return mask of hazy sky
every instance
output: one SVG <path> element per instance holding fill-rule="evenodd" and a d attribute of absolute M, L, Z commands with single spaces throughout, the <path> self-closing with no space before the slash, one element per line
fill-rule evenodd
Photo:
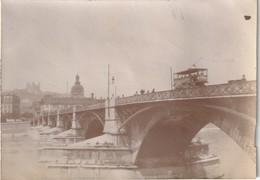
<path fill-rule="evenodd" d="M 231 79 L 240 79 L 244 73 L 248 79 L 255 79 L 256 67 L 256 0 L 183 0 L 161 1 L 67 1 L 13 1 L 2 0 L 2 48 L 3 70 L 3 89 L 24 88 L 27 82 L 40 82 L 43 90 L 66 92 L 66 82 L 69 81 L 69 89 L 73 84 L 76 73 L 80 74 L 80 82 L 85 87 L 85 95 L 89 96 L 94 91 L 97 97 L 106 96 L 107 88 L 107 63 L 111 65 L 111 74 L 115 76 L 118 94 L 131 95 L 142 88 L 148 90 L 156 89 L 157 91 L 170 89 L 170 66 L 175 72 L 187 69 L 194 63 L 198 66 L 209 68 L 209 84 L 224 83 Z M 251 20 L 245 20 L 244 15 L 251 15 Z"/>

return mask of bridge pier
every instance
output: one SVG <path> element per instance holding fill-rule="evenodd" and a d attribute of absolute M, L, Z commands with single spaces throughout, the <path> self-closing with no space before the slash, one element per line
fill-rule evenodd
<path fill-rule="evenodd" d="M 62 123 L 60 119 L 59 112 L 57 115 L 57 122 L 56 126 L 58 133 L 57 135 L 53 136 L 53 140 L 56 145 L 61 146 L 65 146 L 76 143 L 85 139 L 81 134 L 82 129 L 81 128 L 80 124 L 76 116 L 76 105 L 74 105 L 73 108 L 73 112 L 71 122 L 72 120 L 72 124 L 71 129 L 68 130 L 63 132 Z"/>
<path fill-rule="evenodd" d="M 110 143 L 112 143 L 117 147 L 127 147 L 128 145 L 125 133 L 125 129 L 121 128 L 123 129 L 119 130 L 121 123 L 120 119 L 115 108 L 115 99 L 113 96 L 113 98 L 105 102 L 105 121 L 103 133 L 109 135 L 113 137 L 113 141 Z"/>
<path fill-rule="evenodd" d="M 50 129 L 52 126 L 52 121 L 50 119 L 50 106 L 49 104 L 48 111 L 48 125 Z"/>
<path fill-rule="evenodd" d="M 37 126 L 40 126 L 41 125 L 40 120 L 40 114 L 38 114 L 37 121 Z"/>
<path fill-rule="evenodd" d="M 50 126 L 48 125 L 48 119 L 47 119 L 47 122 L 45 120 L 43 124 L 43 127 L 41 129 L 39 129 L 39 132 L 41 133 L 42 132 L 46 131 L 47 130 L 50 129 Z M 48 118 L 48 117 L 47 117 Z"/>
<path fill-rule="evenodd" d="M 36 121 L 35 123 L 36 119 L 34 116 L 32 122 L 32 127 L 35 127 L 36 125 Z"/>
<path fill-rule="evenodd" d="M 73 106 L 73 111 L 72 124 L 71 131 L 72 129 L 72 134 L 75 136 L 80 136 L 80 130 L 81 128 L 79 123 L 77 119 L 76 118 L 76 105 Z"/>
<path fill-rule="evenodd" d="M 62 131 L 60 121 L 59 114 L 59 110 L 58 108 L 57 114 L 56 121 L 57 119 L 56 127 L 54 127 L 50 126 L 50 128 L 45 130 L 40 133 L 42 136 L 45 136 L 45 139 L 48 139 L 48 141 L 52 141 L 52 139 L 51 139 L 53 135 L 55 135 L 61 132 Z M 51 123 L 50 117 L 49 120 Z"/>
<path fill-rule="evenodd" d="M 43 115 L 39 113 L 38 115 L 37 113 L 37 122 L 36 126 L 32 127 L 31 129 L 32 131 L 31 136 L 33 140 L 38 141 L 39 139 L 39 132 L 43 127 L 43 126 L 40 120 L 42 118 L 43 120 Z"/>
<path fill-rule="evenodd" d="M 58 107 L 57 116 L 57 121 L 56 126 L 58 133 L 61 133 L 62 131 L 62 129 L 60 117 L 60 112 Z"/>
<path fill-rule="evenodd" d="M 86 166 L 92 166 L 94 165 L 98 167 L 105 168 L 113 166 L 126 166 L 129 168 L 134 166 L 132 162 L 132 154 L 130 148 L 128 147 L 128 143 L 126 135 L 124 129 L 118 130 L 121 125 L 120 117 L 117 114 L 115 107 L 115 98 L 106 101 L 105 106 L 106 110 L 105 111 L 105 122 L 104 126 L 103 135 L 92 138 L 66 146 L 58 148 L 48 148 L 48 150 L 66 150 L 68 153 L 66 162 L 69 162 L 73 164 L 80 164 Z M 79 128 L 76 119 L 75 115 L 73 115 L 72 128 L 72 132 L 76 133 Z M 65 163 L 62 165 L 59 163 L 59 165 L 65 167 L 70 166 Z M 61 161 L 65 161 L 63 158 Z M 56 160 L 59 162 L 60 160 Z"/>
<path fill-rule="evenodd" d="M 41 120 L 42 114 L 38 113 L 37 116 L 37 122 L 36 122 L 34 127 L 33 128 L 34 130 L 38 130 L 42 128 L 42 125 Z"/>
<path fill-rule="evenodd" d="M 42 115 L 42 123 L 41 123 L 44 128 L 47 124 L 46 120 L 44 119 L 44 115 Z"/>

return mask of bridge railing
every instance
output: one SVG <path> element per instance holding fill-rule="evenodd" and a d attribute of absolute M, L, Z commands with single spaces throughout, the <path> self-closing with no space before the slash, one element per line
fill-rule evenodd
<path fill-rule="evenodd" d="M 149 93 L 148 93 L 141 95 L 136 95 L 128 97 L 122 98 L 116 100 L 116 105 L 122 105 L 141 102 L 145 102 L 169 100 L 173 99 L 198 98 L 202 98 L 221 96 L 232 96 L 237 95 L 252 94 L 256 94 L 256 81 L 244 81 L 240 80 L 242 81 L 238 81 L 225 84 L 211 85 L 207 86 L 188 89 L 179 89 L 164 91 Z"/>
<path fill-rule="evenodd" d="M 250 94 L 248 95 L 256 94 L 256 81 L 247 81 L 239 80 L 228 83 L 224 84 L 212 85 L 207 86 L 188 89 L 179 89 L 148 93 L 140 95 L 135 95 L 127 97 L 121 98 L 116 99 L 116 104 L 117 106 L 135 103 L 149 102 L 153 102 L 167 100 L 179 99 L 200 98 L 204 98 L 222 96 L 230 96 L 241 95 Z M 85 106 L 80 106 L 76 108 L 76 112 L 95 109 L 101 109 L 105 108 L 105 102 L 100 102 L 102 103 L 93 104 Z M 60 113 L 70 113 L 73 111 L 72 107 L 67 109 L 60 111 Z M 51 113 L 52 116 L 57 113 L 56 111 Z M 46 113 L 43 115 L 45 116 L 48 114 Z"/>
<path fill-rule="evenodd" d="M 88 110 L 97 109 L 104 109 L 105 107 L 105 103 L 103 102 L 101 102 L 99 103 L 87 105 L 81 105 L 83 106 L 77 105 L 76 110 L 76 112 Z M 60 114 L 64 114 L 73 112 L 73 107 L 72 106 L 65 109 L 60 110 Z M 50 114 L 52 116 L 57 114 L 57 111 L 51 111 Z M 43 116 L 48 116 L 48 111 L 44 111 L 46 112 L 43 112 Z"/>
<path fill-rule="evenodd" d="M 92 104 L 85 106 L 79 107 L 75 110 L 77 111 L 81 111 L 95 109 L 101 109 L 105 108 L 105 103 L 103 102 L 101 103 Z"/>

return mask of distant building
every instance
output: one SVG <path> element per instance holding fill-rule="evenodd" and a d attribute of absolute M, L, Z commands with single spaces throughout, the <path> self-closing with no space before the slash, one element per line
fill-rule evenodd
<path fill-rule="evenodd" d="M 84 97 L 84 88 L 81 84 L 80 86 L 79 77 L 79 75 L 77 74 L 75 78 L 75 82 L 71 89 L 71 97 Z"/>
<path fill-rule="evenodd" d="M 1 108 L 2 115 L 2 119 L 4 122 L 7 118 L 10 119 L 18 119 L 20 115 L 20 98 L 16 95 L 12 93 L 6 93 L 2 95 L 1 98 L 2 110 Z"/>
<path fill-rule="evenodd" d="M 33 102 L 40 101 L 40 100 L 43 96 L 43 94 L 40 88 L 40 82 L 37 86 L 35 83 L 27 83 L 26 87 L 23 89 L 16 89 L 13 91 L 16 95 L 20 97 L 21 109 L 20 108 L 21 113 L 33 113 L 33 109 L 32 108 Z"/>
<path fill-rule="evenodd" d="M 106 101 L 103 99 L 97 99 L 95 98 L 93 93 L 92 92 L 91 97 L 84 97 L 84 88 L 80 83 L 79 79 L 79 75 L 76 75 L 75 80 L 75 82 L 71 89 L 71 92 L 70 97 L 64 97 L 56 95 L 46 95 L 42 98 L 40 108 L 41 112 L 46 112 L 50 110 L 51 111 L 56 111 L 59 107 L 59 110 L 65 110 L 71 108 L 72 108 L 73 105 L 77 105 L 75 106 L 80 107 L 86 106 L 90 104 L 93 104 Z"/>
<path fill-rule="evenodd" d="M 106 100 L 104 99 L 98 99 L 83 97 L 79 98 L 69 97 L 58 97 L 52 96 L 54 97 L 46 96 L 43 99 L 42 97 L 40 108 L 41 112 L 48 112 L 50 107 L 50 111 L 56 111 L 59 107 L 59 110 L 62 110 L 71 109 L 73 105 L 76 105 L 78 107 L 83 107 L 91 104 L 95 104 L 100 102 L 104 102 Z"/>
<path fill-rule="evenodd" d="M 27 83 L 26 88 L 25 90 L 30 93 L 37 94 L 41 94 L 40 83 L 36 84 L 33 82 L 31 83 Z"/>

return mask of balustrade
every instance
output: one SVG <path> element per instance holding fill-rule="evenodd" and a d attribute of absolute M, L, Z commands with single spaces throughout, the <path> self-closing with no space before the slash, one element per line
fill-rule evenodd
<path fill-rule="evenodd" d="M 201 98 L 225 96 L 248 95 L 256 94 L 256 81 L 235 81 L 235 82 L 223 84 L 205 86 L 187 89 L 179 89 L 148 93 L 140 95 L 135 95 L 127 97 L 119 98 L 116 99 L 116 106 L 131 104 L 135 103 L 152 102 L 178 99 Z M 105 103 L 103 102 L 101 103 L 93 104 L 82 106 L 77 107 L 76 112 L 90 110 L 102 109 L 105 108 Z M 61 114 L 68 113 L 73 111 L 72 107 L 60 111 Z M 52 115 L 56 114 L 56 110 L 55 112 L 51 112 L 51 116 Z M 45 112 L 43 116 L 47 115 Z"/>

